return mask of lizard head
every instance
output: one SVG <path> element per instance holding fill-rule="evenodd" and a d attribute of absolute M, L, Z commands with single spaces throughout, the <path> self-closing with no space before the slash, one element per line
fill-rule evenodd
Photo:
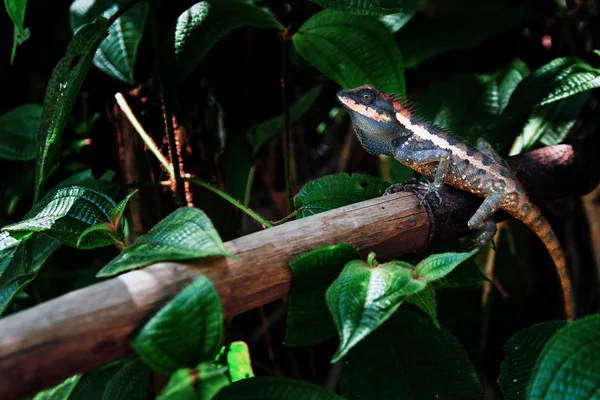
<path fill-rule="evenodd" d="M 339 100 L 349 112 L 356 134 L 362 145 L 368 152 L 374 154 L 393 155 L 393 150 L 392 141 L 394 137 L 396 121 L 393 97 L 383 93 L 372 85 L 363 85 L 352 89 L 341 90 L 336 94 Z"/>

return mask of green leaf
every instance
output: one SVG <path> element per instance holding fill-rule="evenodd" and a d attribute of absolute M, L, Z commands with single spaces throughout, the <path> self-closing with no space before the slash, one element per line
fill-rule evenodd
<path fill-rule="evenodd" d="M 504 346 L 504 359 L 501 365 L 500 376 L 498 380 L 499 385 L 506 400 L 526 400 L 526 395 L 527 387 L 531 377 L 536 360 L 547 342 L 556 331 L 565 325 L 565 321 L 548 321 L 529 327 L 518 332 L 509 339 Z"/>
<path fill-rule="evenodd" d="M 230 383 L 224 373 L 227 368 L 219 368 L 211 364 L 203 363 L 194 369 L 178 369 L 172 376 L 167 385 L 157 398 L 157 400 L 208 400 L 213 398 L 219 391 Z"/>
<path fill-rule="evenodd" d="M 68 47 L 65 55 L 55 66 L 46 91 L 38 135 L 38 146 L 35 191 L 35 201 L 41 197 L 50 172 L 53 167 L 60 148 L 61 137 L 72 108 L 91 63 L 95 52 L 105 35 L 108 27 L 107 20 L 99 17 L 94 23 L 86 25 L 75 34 Z"/>
<path fill-rule="evenodd" d="M 134 6 L 115 21 L 108 29 L 108 36 L 102 42 L 96 51 L 93 60 L 94 65 L 110 76 L 130 84 L 134 83 L 133 71 L 139 45 L 143 36 L 145 24 L 148 12 L 148 2 L 142 1 Z M 94 1 L 84 0 L 76 0 L 70 5 L 70 20 L 71 28 L 75 33 L 84 25 L 93 22 L 96 17 L 101 16 L 109 20 L 125 2 L 120 0 L 98 0 Z"/>
<path fill-rule="evenodd" d="M 352 14 L 377 16 L 403 12 L 403 8 L 397 7 L 397 8 L 381 6 L 373 1 L 367 0 L 312 0 L 313 2 L 318 4 L 325 8 L 328 8 L 335 11 Z M 404 1 L 402 5 L 404 6 Z"/>
<path fill-rule="evenodd" d="M 107 384 L 102 399 L 105 400 L 144 400 L 148 399 L 151 392 L 151 376 L 152 372 L 141 359 L 137 358 L 122 366 L 114 375 Z"/>
<path fill-rule="evenodd" d="M 379 19 L 388 29 L 392 33 L 394 33 L 401 29 L 417 12 L 423 8 L 425 4 L 425 0 L 412 0 L 406 1 L 406 0 L 402 2 L 402 11 L 392 14 L 385 15 L 380 17 Z"/>
<path fill-rule="evenodd" d="M 34 400 L 66 400 L 70 398 L 73 391 L 79 382 L 82 375 L 78 374 L 68 378 L 61 383 L 51 388 L 42 391 L 37 393 L 33 399 Z"/>
<path fill-rule="evenodd" d="M 294 205 L 299 212 L 297 218 L 301 218 L 362 201 L 381 196 L 390 185 L 389 183 L 379 178 L 360 174 L 353 174 L 342 173 L 338 174 L 330 175 L 311 181 L 304 185 L 294 198 Z"/>
<path fill-rule="evenodd" d="M 13 45 L 11 55 L 11 64 L 13 63 L 16 52 L 16 48 L 26 40 L 29 38 L 30 34 L 29 29 L 24 27 L 24 20 L 27 0 L 5 0 L 5 7 L 8 14 L 13 22 L 14 28 L 14 32 Z"/>
<path fill-rule="evenodd" d="M 110 244 L 116 244 L 123 240 L 123 235 L 116 231 L 112 224 L 105 222 L 89 227 L 82 232 L 77 241 L 76 247 L 81 247 L 83 243 L 90 241 L 94 241 L 95 242 L 101 237 L 112 243 Z M 95 239 L 91 239 L 92 236 Z"/>
<path fill-rule="evenodd" d="M 444 253 L 431 255 L 416 265 L 415 273 L 418 278 L 426 281 L 427 282 L 437 280 L 447 275 L 461 263 L 469 258 L 479 250 L 474 248 L 473 251 L 461 253 Z"/>
<path fill-rule="evenodd" d="M 509 31 L 514 31 L 520 28 L 522 24 L 522 12 L 520 8 L 511 8 L 500 5 L 486 5 L 471 7 L 455 7 L 451 12 L 424 20 L 413 20 L 401 29 L 396 36 L 405 67 L 413 67 L 434 56 L 456 50 L 472 47 L 481 43 L 493 36 Z"/>
<path fill-rule="evenodd" d="M 20 241 L 14 238 L 7 232 L 0 232 L 0 278 L 12 259 L 17 250 Z"/>
<path fill-rule="evenodd" d="M 434 287 L 428 286 L 423 290 L 407 297 L 406 301 L 420 308 L 425 313 L 430 316 L 433 322 L 437 328 L 440 328 L 440 324 L 437 315 L 437 306 Z"/>
<path fill-rule="evenodd" d="M 340 275 L 327 291 L 326 298 L 328 307 L 333 317 L 340 339 L 339 349 L 333 357 L 332 362 L 339 360 L 354 346 L 378 327 L 389 318 L 407 296 L 424 289 L 426 284 L 425 280 L 418 280 L 413 278 L 413 271 L 410 264 L 395 262 L 384 264 L 374 268 L 369 267 L 361 261 L 357 260 L 348 263 Z"/>
<path fill-rule="evenodd" d="M 14 235 L 24 235 L 36 232 L 41 232 L 72 247 L 91 248 L 109 245 L 114 243 L 102 235 L 95 234 L 89 235 L 78 244 L 79 237 L 85 230 L 91 226 L 105 222 L 110 222 L 110 211 L 115 205 L 114 201 L 104 194 L 87 188 L 72 186 L 57 191 L 44 198 L 31 209 L 20 222 L 6 226 L 1 229 Z"/>
<path fill-rule="evenodd" d="M 308 346 L 335 337 L 336 333 L 335 326 L 326 305 L 325 294 L 328 287 L 337 277 L 347 263 L 352 260 L 360 258 L 358 251 L 350 245 L 344 243 L 320 248 L 305 254 L 292 261 L 290 265 L 292 272 L 292 282 L 288 300 L 288 311 L 284 344 L 290 346 Z"/>
<path fill-rule="evenodd" d="M 181 14 L 178 18 L 174 30 L 167 39 L 165 60 L 170 60 L 173 64 L 168 67 L 172 70 L 167 74 L 172 80 L 172 85 L 178 87 L 196 67 L 201 61 L 207 52 L 223 37 L 235 29 L 246 26 L 260 28 L 274 28 L 280 30 L 284 29 L 273 16 L 260 8 L 248 2 L 239 0 L 219 0 L 215 1 L 202 1 L 195 4 Z"/>
<path fill-rule="evenodd" d="M 283 128 L 283 116 L 278 116 L 256 125 L 249 130 L 246 135 L 251 146 L 252 146 L 254 153 L 257 153 L 263 145 L 276 135 L 282 132 Z M 297 100 L 297 101 L 290 109 L 289 116 L 290 124 L 293 124 L 299 120 L 311 107 L 317 98 L 321 89 L 321 85 L 317 85 L 311 89 Z"/>
<path fill-rule="evenodd" d="M 133 348 L 152 368 L 166 374 L 170 374 L 181 368 L 192 367 L 203 361 L 211 361 L 221 348 L 223 315 L 219 296 L 210 280 L 203 275 L 196 279 L 158 312 L 142 329 L 132 343 Z"/>
<path fill-rule="evenodd" d="M 122 228 L 123 224 L 122 220 L 122 216 L 129 201 L 138 191 L 138 188 L 129 194 L 114 207 L 110 214 L 111 221 L 112 221 L 114 226 L 117 227 Z"/>
<path fill-rule="evenodd" d="M 131 245 L 126 248 L 114 259 L 98 272 L 97 277 L 105 277 L 114 275 L 160 261 L 187 260 L 213 256 L 228 256 L 233 257 L 225 248 L 219 236 L 207 215 L 199 209 L 183 207 L 170 214 L 153 227 L 148 233 L 140 237 Z"/>
<path fill-rule="evenodd" d="M 221 352 L 217 358 L 225 357 L 226 361 L 225 360 L 232 383 L 244 379 L 255 377 L 251 364 L 249 349 L 246 343 L 241 341 L 235 341 L 222 349 Z"/>
<path fill-rule="evenodd" d="M 217 400 L 293 400 L 301 399 L 320 400 L 342 400 L 343 398 L 318 386 L 302 381 L 288 378 L 264 376 L 241 380 L 232 384 L 221 390 L 214 399 Z"/>
<path fill-rule="evenodd" d="M 110 381 L 118 374 L 122 367 L 132 360 L 132 357 L 126 357 L 98 367 L 84 373 L 83 376 L 73 392 L 69 400 L 103 400 L 104 393 Z"/>
<path fill-rule="evenodd" d="M 528 399 L 589 399 L 596 398 L 598 394 L 598 382 L 600 382 L 600 365 L 598 361 L 600 357 L 600 314 L 594 314 L 569 323 L 560 329 L 550 339 L 544 347 L 536 363 L 528 389 Z"/>
<path fill-rule="evenodd" d="M 326 10 L 314 15 L 304 23 L 292 38 L 296 50 L 308 61 L 325 75 L 345 88 L 349 88 L 368 83 L 375 85 L 386 93 L 405 94 L 405 83 L 402 57 L 396 43 L 388 30 L 382 23 L 371 17 L 338 13 L 333 11 Z"/>
<path fill-rule="evenodd" d="M 483 391 L 475 370 L 457 339 L 446 328 L 437 329 L 430 319 L 411 312 L 399 311 L 382 326 L 354 348 L 343 361 L 340 379 L 340 393 L 349 399 L 434 399 L 479 400 L 483 398 Z"/>
<path fill-rule="evenodd" d="M 528 121 L 520 135 L 518 135 L 508 155 L 512 155 L 527 151 L 539 143 L 546 145 L 550 145 L 559 143 L 566 137 L 570 130 L 574 125 L 583 107 L 588 100 L 590 96 L 589 92 L 582 92 L 570 97 L 545 105 L 535 107 Z"/>
<path fill-rule="evenodd" d="M 34 104 L 27 104 L 16 108 L 0 116 L 0 158 L 11 160 L 26 161 L 34 159 L 37 153 L 37 144 L 36 139 L 40 121 L 41 111 L 41 106 Z"/>

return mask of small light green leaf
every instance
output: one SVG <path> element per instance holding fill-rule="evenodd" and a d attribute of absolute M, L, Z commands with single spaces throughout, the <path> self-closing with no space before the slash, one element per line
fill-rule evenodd
<path fill-rule="evenodd" d="M 511 337 L 504 346 L 504 359 L 501 365 L 500 375 L 498 382 L 506 400 L 526 400 L 526 395 L 527 387 L 531 377 L 536 360 L 547 342 L 556 331 L 565 325 L 566 321 L 547 321 L 522 330 Z"/>
<path fill-rule="evenodd" d="M 4 271 L 10 263 L 21 241 L 10 236 L 9 232 L 0 232 L 0 278 Z"/>
<path fill-rule="evenodd" d="M 102 42 L 96 51 L 93 59 L 94 65 L 110 76 L 127 83 L 134 84 L 133 72 L 138 48 L 142 38 L 148 11 L 148 3 L 143 0 L 127 11 L 108 28 L 108 36 Z M 70 20 L 71 28 L 75 33 L 84 25 L 93 22 L 96 17 L 101 16 L 109 20 L 125 2 L 120 0 L 98 0 L 94 1 L 84 0 L 76 0 L 70 6 Z"/>
<path fill-rule="evenodd" d="M 5 0 L 5 7 L 8 14 L 13 22 L 14 28 L 14 34 L 13 45 L 11 55 L 11 64 L 13 63 L 17 47 L 28 39 L 30 35 L 29 29 L 24 27 L 24 20 L 27 0 Z"/>
<path fill-rule="evenodd" d="M 434 56 L 456 50 L 475 46 L 494 36 L 507 31 L 520 29 L 522 22 L 522 12 L 520 8 L 510 8 L 499 4 L 468 7 L 455 7 L 452 12 L 432 17 L 426 20 L 412 21 L 402 28 L 396 35 L 401 53 L 406 67 L 413 67 Z"/>
<path fill-rule="evenodd" d="M 41 106 L 34 104 L 28 104 L 16 108 L 0 116 L 0 158 L 11 160 L 26 161 L 34 159 L 37 153 L 37 144 L 36 139 L 40 121 L 41 111 Z"/>
<path fill-rule="evenodd" d="M 322 247 L 305 254 L 292 261 L 290 265 L 292 272 L 292 282 L 288 300 L 288 311 L 284 344 L 290 346 L 308 346 L 335 337 L 336 333 L 335 325 L 327 308 L 325 294 L 328 287 L 337 277 L 348 262 L 359 258 L 359 252 L 350 245 L 343 243 L 337 245 Z"/>
<path fill-rule="evenodd" d="M 405 87 L 403 63 L 401 54 L 396 43 L 388 30 L 382 23 L 371 17 L 338 13 L 330 10 L 325 10 L 309 18 L 292 37 L 295 48 L 303 57 L 325 75 L 345 88 L 349 88 L 368 83 L 372 84 L 387 93 L 405 95 Z"/>
<path fill-rule="evenodd" d="M 296 400 L 300 399 L 321 400 L 343 400 L 343 398 L 318 386 L 303 381 L 280 377 L 261 376 L 253 378 L 241 380 L 230 385 L 220 391 L 214 399 L 217 400 L 251 400 L 255 399 L 266 400 Z"/>
<path fill-rule="evenodd" d="M 114 201 L 104 194 L 87 188 L 74 186 L 62 189 L 45 197 L 30 210 L 20 222 L 6 226 L 1 229 L 14 235 L 24 235 L 36 232 L 41 232 L 72 247 L 91 248 L 109 245 L 114 243 L 103 235 L 88 234 L 78 245 L 79 236 L 89 227 L 104 222 L 110 222 L 110 211 L 115 205 Z"/>
<path fill-rule="evenodd" d="M 127 205 L 129 201 L 138 191 L 137 189 L 130 193 L 114 207 L 111 211 L 110 216 L 111 220 L 116 227 L 122 227 L 122 216 Z"/>
<path fill-rule="evenodd" d="M 325 8 L 328 8 L 332 10 L 350 14 L 378 16 L 402 12 L 403 8 L 397 7 L 401 4 L 394 4 L 397 8 L 389 7 L 385 7 L 385 4 L 378 4 L 374 1 L 364 0 L 312 0 L 313 2 L 318 4 Z M 400 5 L 405 6 L 406 1 Z"/>
<path fill-rule="evenodd" d="M 46 91 L 38 135 L 38 147 L 35 192 L 35 201 L 41 197 L 49 174 L 54 165 L 54 162 L 60 148 L 61 136 L 84 79 L 90 66 L 95 52 L 105 35 L 108 27 L 108 20 L 99 17 L 94 23 L 86 25 L 75 34 L 68 47 L 65 55 L 55 66 Z"/>
<path fill-rule="evenodd" d="M 231 256 L 224 246 L 219 236 L 207 215 L 199 209 L 183 207 L 170 214 L 153 227 L 148 233 L 140 237 L 131 245 L 125 249 L 114 259 L 98 272 L 97 277 L 105 277 L 114 275 L 160 261 L 187 260 L 213 256 Z"/>
<path fill-rule="evenodd" d="M 254 153 L 257 153 L 264 144 L 276 135 L 282 132 L 283 128 L 283 116 L 278 116 L 254 126 L 246 134 L 249 142 L 253 149 Z M 297 100 L 297 101 L 290 109 L 289 117 L 290 121 L 290 124 L 297 122 L 310 108 L 318 97 L 321 89 L 321 85 L 317 85 L 311 89 Z"/>
<path fill-rule="evenodd" d="M 246 343 L 241 341 L 235 341 L 226 346 L 223 347 L 216 359 L 219 365 L 227 367 L 232 382 L 253 377 L 255 377 L 251 364 L 249 349 Z"/>
<path fill-rule="evenodd" d="M 475 370 L 457 339 L 445 328 L 437 329 L 430 319 L 411 312 L 399 311 L 382 326 L 351 350 L 343 362 L 339 388 L 342 395 L 349 399 L 437 399 L 480 400 L 484 398 L 483 391 Z"/>
<path fill-rule="evenodd" d="M 520 135 L 517 137 L 508 155 L 515 155 L 530 149 L 539 143 L 546 145 L 550 145 L 560 143 L 567 135 L 569 131 L 574 125 L 583 107 L 588 100 L 590 95 L 589 92 L 583 92 L 546 105 L 542 105 L 535 107 L 528 121 Z"/>
<path fill-rule="evenodd" d="M 331 285 L 326 294 L 327 305 L 333 317 L 340 339 L 339 349 L 333 357 L 332 362 L 337 361 L 362 339 L 373 331 L 389 318 L 407 296 L 424 289 L 427 283 L 423 280 L 414 279 L 412 269 L 410 264 L 398 262 L 383 264 L 375 268 L 368 267 L 363 261 L 356 260 L 348 263 L 336 281 Z"/>
<path fill-rule="evenodd" d="M 203 363 L 194 369 L 178 369 L 171 377 L 168 384 L 156 399 L 159 400 L 190 400 L 211 399 L 223 388 L 230 384 L 229 380 L 225 375 L 226 368 L 219 368 L 211 364 Z"/>
<path fill-rule="evenodd" d="M 437 315 L 437 306 L 434 287 L 428 286 L 423 290 L 407 297 L 406 301 L 418 307 L 424 312 L 431 317 L 433 322 L 437 328 L 440 328 L 440 324 Z"/>
<path fill-rule="evenodd" d="M 152 368 L 166 374 L 171 374 L 181 368 L 192 367 L 203 361 L 212 361 L 221 347 L 223 316 L 220 299 L 213 285 L 207 277 L 201 276 L 197 278 L 156 314 L 152 318 L 142 329 L 132 343 L 133 348 Z"/>
<path fill-rule="evenodd" d="M 151 392 L 151 377 L 152 371 L 139 357 L 126 363 L 115 373 L 106 386 L 101 400 L 144 400 L 148 399 Z"/>
<path fill-rule="evenodd" d="M 61 383 L 51 388 L 42 391 L 37 393 L 33 399 L 34 400 L 66 400 L 70 398 L 73 391 L 79 382 L 82 376 L 83 375 L 79 374 L 68 378 Z"/>
<path fill-rule="evenodd" d="M 238 28 L 248 26 L 259 28 L 274 28 L 278 30 L 284 29 L 272 15 L 251 3 L 239 0 L 219 0 L 215 1 L 202 1 L 195 4 L 179 16 L 174 30 L 167 39 L 165 60 L 172 60 L 173 65 L 169 66 L 171 71 L 168 75 L 175 87 L 179 86 L 199 63 L 215 43 L 232 31 Z"/>
<path fill-rule="evenodd" d="M 431 255 L 419 263 L 417 265 L 415 271 L 416 276 L 428 282 L 437 280 L 447 275 L 461 263 L 469 258 L 479 250 L 474 248 L 473 251 L 461 253 L 444 253 Z"/>
<path fill-rule="evenodd" d="M 390 185 L 388 182 L 376 177 L 359 174 L 353 174 L 342 173 L 338 174 L 330 175 L 309 182 L 303 186 L 294 198 L 294 205 L 299 211 L 297 218 L 302 218 L 347 205 L 381 196 Z"/>
<path fill-rule="evenodd" d="M 544 347 L 536 363 L 528 389 L 527 399 L 533 400 L 542 399 L 589 399 L 596 398 L 598 394 L 598 382 L 600 382 L 600 345 L 600 314 L 594 314 L 569 323 L 557 331 L 550 339 Z"/>
<path fill-rule="evenodd" d="M 122 240 L 124 238 L 120 232 L 116 232 L 112 224 L 106 222 L 95 225 L 89 227 L 82 232 L 77 241 L 76 247 L 81 248 L 82 244 L 89 241 L 95 241 L 101 237 L 109 241 L 112 243 L 116 243 Z M 95 239 L 91 239 L 92 236 Z"/>

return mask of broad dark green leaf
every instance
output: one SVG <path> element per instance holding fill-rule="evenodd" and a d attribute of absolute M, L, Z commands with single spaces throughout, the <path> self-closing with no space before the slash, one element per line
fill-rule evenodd
<path fill-rule="evenodd" d="M 349 244 L 341 244 L 319 248 L 303 255 L 292 261 L 290 265 L 292 272 L 292 282 L 288 300 L 288 311 L 284 344 L 291 346 L 306 346 L 318 343 L 336 336 L 336 329 L 326 304 L 325 294 L 328 287 L 337 277 L 347 263 L 352 260 L 360 258 L 358 251 Z"/>
<path fill-rule="evenodd" d="M 148 399 L 151 393 L 151 377 L 152 371 L 141 359 L 137 358 L 126 363 L 115 373 L 106 386 L 102 399 L 105 400 L 144 400 Z"/>
<path fill-rule="evenodd" d="M 120 187 L 117 183 L 112 183 L 111 181 L 114 177 L 114 172 L 110 170 L 97 179 L 93 176 L 91 170 L 86 170 L 72 175 L 58 184 L 48 191 L 48 193 L 53 193 L 58 191 L 58 190 L 72 186 L 79 186 L 94 190 L 105 194 L 112 198 L 116 197 L 119 193 Z"/>
<path fill-rule="evenodd" d="M 272 28 L 283 30 L 283 26 L 270 14 L 258 7 L 248 2 L 240 0 L 215 0 L 198 2 L 184 12 L 178 17 L 175 28 L 167 39 L 166 48 L 166 60 L 170 60 L 173 64 L 169 66 L 170 71 L 168 75 L 175 87 L 180 85 L 201 61 L 207 52 L 223 37 L 232 31 L 241 27 Z"/>
<path fill-rule="evenodd" d="M 271 377 L 265 376 L 241 380 L 230 385 L 219 392 L 215 399 L 220 400 L 296 400 L 300 399 L 321 400 L 342 400 L 343 398 L 318 386 L 303 381 L 280 377 Z"/>
<path fill-rule="evenodd" d="M 156 314 L 152 318 L 142 329 L 133 341 L 132 345 L 136 352 L 154 369 L 166 374 L 171 374 L 181 368 L 192 368 L 201 362 L 213 360 L 221 347 L 223 315 L 219 296 L 210 280 L 203 275 L 197 278 Z"/>
<path fill-rule="evenodd" d="M 65 55 L 55 67 L 48 84 L 45 96 L 38 136 L 38 146 L 35 191 L 35 200 L 39 199 L 43 193 L 45 185 L 60 148 L 61 136 L 72 108 L 91 63 L 95 52 L 106 34 L 108 26 L 106 18 L 97 18 L 94 23 L 86 25 L 75 34 L 68 47 Z"/>
<path fill-rule="evenodd" d="M 366 0 L 311 0 L 314 2 L 326 8 L 336 11 L 351 14 L 365 15 L 378 16 L 402 12 L 405 5 L 406 1 L 399 4 L 393 4 L 388 7 L 386 3 L 378 4 L 374 1 Z"/>
<path fill-rule="evenodd" d="M 11 160 L 25 161 L 35 159 L 37 152 L 37 144 L 36 139 L 39 126 L 42 107 L 35 104 L 28 104 L 16 108 L 0 116 L 0 158 Z"/>
<path fill-rule="evenodd" d="M 6 226 L 1 230 L 20 236 L 32 233 L 43 233 L 69 246 L 83 248 L 93 248 L 112 244 L 112 242 L 103 235 L 89 235 L 78 244 L 79 236 L 90 226 L 110 221 L 110 212 L 115 205 L 114 201 L 103 193 L 77 186 L 72 186 L 57 191 L 44 198 L 31 209 L 20 222 Z"/>
<path fill-rule="evenodd" d="M 78 239 L 76 247 L 81 247 L 81 244 L 85 242 L 90 240 L 90 236 L 95 237 L 94 241 L 96 241 L 98 237 L 103 237 L 105 240 L 110 241 L 111 244 L 116 244 L 122 241 L 123 237 L 122 232 L 115 229 L 111 223 L 104 222 L 100 224 L 94 225 L 89 227 L 82 232 Z"/>
<path fill-rule="evenodd" d="M 5 0 L 5 8 L 13 23 L 14 27 L 13 47 L 11 53 L 11 64 L 13 63 L 16 52 L 16 48 L 26 40 L 29 38 L 30 34 L 29 29 L 24 27 L 24 20 L 27 0 Z"/>
<path fill-rule="evenodd" d="M 345 88 L 349 88 L 368 83 L 373 84 L 385 92 L 404 95 L 405 91 L 404 71 L 402 57 L 396 43 L 387 28 L 378 20 L 365 16 L 344 14 L 327 10 L 314 15 L 304 23 L 292 38 L 296 50 L 308 61 L 325 75 Z"/>
<path fill-rule="evenodd" d="M 519 30 L 522 24 L 522 12 L 520 8 L 511 8 L 500 5 L 484 5 L 480 6 L 456 7 L 449 13 L 435 16 L 425 20 L 412 20 L 396 34 L 405 67 L 413 67 L 434 56 L 456 50 L 471 47 L 479 44 L 491 37 L 505 32 Z"/>
<path fill-rule="evenodd" d="M 347 205 L 381 196 L 390 185 L 388 182 L 376 177 L 359 174 L 351 174 L 342 173 L 338 174 L 330 175 L 311 181 L 304 185 L 294 198 L 294 205 L 299 211 L 297 218 L 301 218 Z"/>
<path fill-rule="evenodd" d="M 529 327 L 518 332 L 509 339 L 504 346 L 504 359 L 501 365 L 500 375 L 498 382 L 506 400 L 526 400 L 526 395 L 527 387 L 531 377 L 535 363 L 543 348 L 552 335 L 559 329 L 565 325 L 565 321 L 548 321 Z"/>
<path fill-rule="evenodd" d="M 178 369 L 172 376 L 167 385 L 157 398 L 157 400 L 210 400 L 223 388 L 231 383 L 225 374 L 226 368 L 219 368 L 207 363 L 203 363 L 194 369 Z"/>
<path fill-rule="evenodd" d="M 273 118 L 252 127 L 246 134 L 249 142 L 253 149 L 254 153 L 257 153 L 263 145 L 273 137 L 282 132 L 283 128 L 283 116 L 278 116 Z M 310 108 L 318 97 L 321 89 L 321 85 L 317 85 L 311 89 L 297 100 L 297 101 L 290 109 L 289 117 L 290 121 L 290 125 L 299 120 Z"/>
<path fill-rule="evenodd" d="M 431 255 L 418 263 L 415 269 L 415 273 L 418 278 L 430 282 L 444 277 L 454 270 L 458 265 L 469 258 L 478 251 L 478 249 L 474 249 L 469 252 L 459 253 L 444 253 Z"/>
<path fill-rule="evenodd" d="M 423 8 L 426 2 L 425 0 L 408 0 L 410 1 L 403 0 L 401 6 L 402 4 L 402 11 L 392 14 L 385 15 L 380 17 L 379 19 L 388 29 L 392 33 L 394 33 L 401 29 L 419 10 Z"/>
<path fill-rule="evenodd" d="M 222 241 L 207 215 L 199 209 L 183 207 L 170 214 L 153 227 L 148 233 L 140 237 L 132 244 L 125 249 L 114 259 L 98 272 L 97 277 L 106 277 L 141 267 L 155 262 L 175 260 L 187 260 L 213 256 L 232 256 L 224 247 Z"/>
<path fill-rule="evenodd" d="M 430 319 L 410 312 L 400 311 L 351 351 L 344 360 L 340 380 L 340 393 L 349 399 L 379 399 L 383 400 L 396 399 L 420 399 L 481 400 L 484 394 L 475 370 L 457 339 L 447 329 L 437 329 Z"/>
<path fill-rule="evenodd" d="M 70 399 L 73 391 L 78 384 L 82 376 L 81 374 L 67 378 L 66 380 L 55 386 L 37 393 L 33 399 L 34 400 L 66 400 Z"/>
<path fill-rule="evenodd" d="M 134 83 L 133 71 L 139 44 L 142 38 L 148 11 L 148 4 L 145 0 L 137 4 L 127 11 L 108 28 L 108 36 L 102 42 L 96 51 L 93 60 L 94 65 L 110 76 L 130 84 Z M 121 6 L 127 3 L 122 0 L 76 0 L 70 6 L 70 20 L 71 28 L 75 33 L 84 25 L 93 22 L 96 17 L 101 16 L 109 20 Z"/>
<path fill-rule="evenodd" d="M 369 267 L 363 261 L 356 260 L 348 263 L 340 275 L 327 291 L 326 298 L 328 307 L 333 317 L 340 339 L 339 349 L 333 357 L 332 362 L 337 361 L 347 353 L 351 348 L 385 322 L 400 305 L 406 296 L 413 294 L 425 288 L 426 284 L 424 280 L 414 279 L 412 266 L 406 263 L 396 262 L 380 265 L 376 267 Z"/>
<path fill-rule="evenodd" d="M 69 400 L 103 400 L 104 393 L 109 383 L 119 372 L 123 366 L 130 362 L 134 358 L 130 357 L 126 357 L 95 368 L 84 373 L 79 383 L 75 388 Z"/>
<path fill-rule="evenodd" d="M 436 327 L 440 328 L 440 325 L 437 314 L 437 305 L 434 288 L 432 286 L 428 286 L 423 290 L 407 297 L 406 301 L 420 308 L 424 312 L 432 318 L 432 320 Z"/>
<path fill-rule="evenodd" d="M 557 331 L 550 339 L 544 347 L 535 365 L 528 389 L 527 399 L 535 400 L 540 399 L 590 399 L 597 398 L 600 379 L 600 314 L 594 314 L 569 323 Z"/>

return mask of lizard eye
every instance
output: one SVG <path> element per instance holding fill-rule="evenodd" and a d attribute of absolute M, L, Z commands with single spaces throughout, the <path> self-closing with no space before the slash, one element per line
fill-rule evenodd
<path fill-rule="evenodd" d="M 362 103 L 366 105 L 369 105 L 373 103 L 375 98 L 375 94 L 370 90 L 366 89 L 361 91 L 357 94 Z"/>

